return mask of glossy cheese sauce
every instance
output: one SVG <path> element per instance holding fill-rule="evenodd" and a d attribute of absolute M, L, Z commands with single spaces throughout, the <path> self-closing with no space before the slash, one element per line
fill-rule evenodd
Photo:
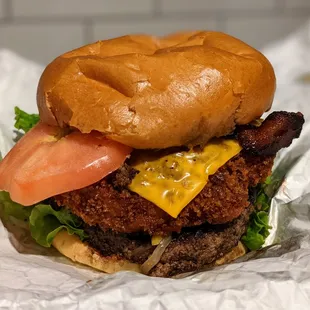
<path fill-rule="evenodd" d="M 241 148 L 237 141 L 224 139 L 215 139 L 210 142 L 202 149 L 177 152 L 162 156 L 154 155 L 155 151 L 142 153 L 138 157 L 134 159 L 131 165 L 139 171 L 129 186 L 130 190 L 138 194 L 153 203 L 173 217 L 176 218 L 182 210 L 191 200 L 197 196 L 207 183 L 208 177 L 214 173 L 229 160 L 240 152 Z"/>
<path fill-rule="evenodd" d="M 163 238 L 162 236 L 158 235 L 153 235 L 151 239 L 151 243 L 153 246 L 157 246 L 161 241 Z"/>

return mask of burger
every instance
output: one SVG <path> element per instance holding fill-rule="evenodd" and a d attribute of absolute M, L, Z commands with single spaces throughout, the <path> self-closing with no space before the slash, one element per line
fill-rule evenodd
<path fill-rule="evenodd" d="M 4 213 L 26 221 L 32 236 L 40 245 L 47 247 L 53 246 L 60 252 L 75 262 L 87 265 L 108 273 L 124 270 L 132 270 L 153 276 L 168 277 L 231 261 L 248 251 L 260 248 L 269 234 L 268 211 L 270 199 L 265 188 L 273 181 L 270 177 L 275 156 L 280 149 L 287 147 L 300 135 L 304 121 L 302 113 L 281 111 L 270 113 L 263 121 L 260 116 L 270 109 L 275 91 L 275 75 L 271 64 L 261 53 L 239 40 L 222 32 L 182 32 L 161 38 L 147 35 L 134 35 L 96 42 L 61 55 L 47 66 L 40 79 L 37 91 L 38 115 L 30 115 L 16 108 L 16 127 L 26 133 L 0 163 L 0 195 Z"/>

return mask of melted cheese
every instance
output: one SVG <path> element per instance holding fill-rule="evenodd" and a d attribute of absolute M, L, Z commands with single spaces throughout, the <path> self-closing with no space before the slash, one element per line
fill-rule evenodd
<path fill-rule="evenodd" d="M 176 218 L 182 210 L 191 200 L 197 196 L 207 183 L 209 176 L 213 174 L 230 159 L 236 155 L 241 151 L 240 145 L 234 140 L 215 139 L 206 145 L 203 150 L 193 150 L 178 152 L 161 156 L 156 155 L 152 152 L 140 153 L 139 158 L 135 158 L 132 166 L 140 172 L 135 177 L 129 187 L 130 190 L 139 194 L 139 195 L 152 202 L 173 217 Z"/>
<path fill-rule="evenodd" d="M 162 236 L 158 235 L 153 235 L 151 239 L 151 242 L 152 246 L 155 246 L 159 244 L 163 238 Z"/>

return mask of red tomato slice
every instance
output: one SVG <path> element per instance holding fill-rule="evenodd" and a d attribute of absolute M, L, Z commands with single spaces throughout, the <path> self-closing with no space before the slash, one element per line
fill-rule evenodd
<path fill-rule="evenodd" d="M 79 132 L 73 132 L 66 136 L 61 137 L 62 130 L 57 127 L 53 127 L 39 123 L 22 138 L 0 163 L 0 189 L 9 192 L 12 200 L 26 206 L 31 205 L 58 194 L 82 188 L 95 183 L 121 166 L 132 149 L 129 147 L 114 141 L 107 139 L 99 133 L 83 134 Z"/>

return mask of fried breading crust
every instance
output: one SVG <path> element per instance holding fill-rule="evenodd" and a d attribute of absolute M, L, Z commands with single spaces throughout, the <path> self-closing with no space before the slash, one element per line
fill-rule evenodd
<path fill-rule="evenodd" d="M 99 225 L 101 229 L 127 233 L 140 232 L 145 232 L 151 235 L 157 234 L 166 235 L 172 232 L 179 232 L 184 227 L 200 225 L 206 222 L 213 224 L 220 224 L 229 222 L 238 217 L 249 204 L 248 189 L 264 181 L 271 171 L 274 156 L 253 156 L 243 152 L 230 160 L 213 175 L 209 179 L 208 183 L 204 188 L 183 210 L 176 219 L 172 217 L 151 202 L 128 190 L 118 190 L 112 185 L 111 178 L 106 178 L 95 184 L 85 188 L 60 195 L 55 198 L 58 205 L 68 207 L 73 213 L 82 218 L 84 222 L 90 225 Z"/>

